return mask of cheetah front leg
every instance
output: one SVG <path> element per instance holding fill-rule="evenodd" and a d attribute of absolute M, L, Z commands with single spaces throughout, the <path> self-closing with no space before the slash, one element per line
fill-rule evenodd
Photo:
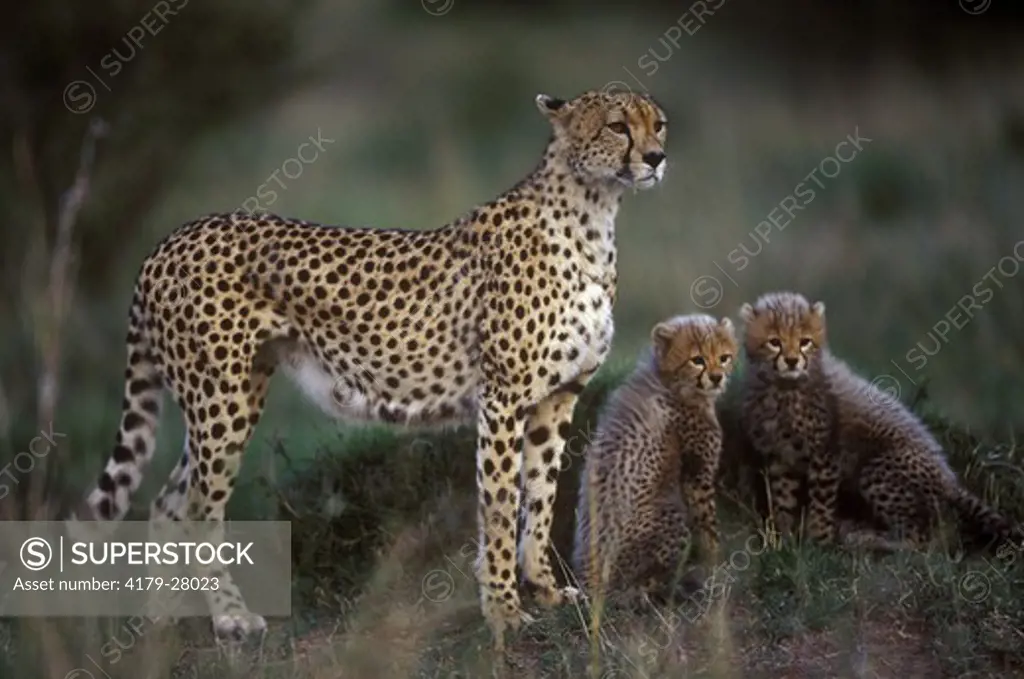
<path fill-rule="evenodd" d="M 821 445 L 812 456 L 809 462 L 808 473 L 808 493 L 809 497 L 808 520 L 808 533 L 811 539 L 822 544 L 832 544 L 836 537 L 836 511 L 840 482 L 840 470 L 835 457 L 835 452 Z"/>
<path fill-rule="evenodd" d="M 683 494 L 690 514 L 692 525 L 699 538 L 699 555 L 702 562 L 710 565 L 717 561 L 719 549 L 719 538 L 715 484 L 718 469 L 719 455 L 716 451 L 703 457 L 691 456 L 684 460 L 684 477 L 682 481 Z"/>
<path fill-rule="evenodd" d="M 799 513 L 799 499 L 798 495 L 801 484 L 801 478 L 790 466 L 785 464 L 782 460 L 774 459 L 769 464 L 767 469 L 770 503 L 770 512 L 775 524 L 774 528 L 782 536 L 790 536 L 798 525 Z"/>
<path fill-rule="evenodd" d="M 570 434 L 575 404 L 588 378 L 578 380 L 541 401 L 529 419 L 524 446 L 525 480 L 525 499 L 523 503 L 524 533 L 519 548 L 519 562 L 522 566 L 524 579 L 536 588 L 536 596 L 543 605 L 554 606 L 579 596 L 578 590 L 570 586 L 559 589 L 552 569 L 549 550 L 557 487 L 558 474 L 561 468 L 561 457 Z"/>
<path fill-rule="evenodd" d="M 521 464 L 520 450 L 525 426 L 524 408 L 507 395 L 491 393 L 485 389 L 478 411 L 477 475 L 478 493 L 479 550 L 475 567 L 480 587 L 481 605 L 484 616 L 493 633 L 497 651 L 504 649 L 504 633 L 506 629 L 514 630 L 522 624 L 532 622 L 533 618 L 522 610 L 515 576 L 516 568 L 515 556 L 520 492 L 519 479 Z"/>

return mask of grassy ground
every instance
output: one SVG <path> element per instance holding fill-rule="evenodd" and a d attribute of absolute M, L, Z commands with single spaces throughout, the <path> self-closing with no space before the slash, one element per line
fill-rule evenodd
<path fill-rule="evenodd" d="M 511 21 L 472 24 L 452 15 L 382 27 L 370 5 L 325 6 L 307 32 L 311 55 L 337 39 L 336 26 L 345 25 L 356 60 L 339 66 L 337 78 L 202 142 L 189 169 L 112 263 L 120 283 L 107 297 L 80 299 L 70 321 L 55 431 L 65 434 L 54 493 L 77 497 L 95 476 L 112 443 L 122 388 L 124 318 L 138 262 L 161 237 L 187 218 L 240 206 L 312 134 L 332 139 L 271 206 L 277 212 L 335 223 L 420 227 L 438 225 L 509 186 L 535 163 L 547 132 L 531 101 L 539 91 L 562 96 L 615 81 L 651 91 L 670 111 L 669 171 L 663 188 L 627 198 L 619 222 L 621 284 L 614 355 L 579 412 L 582 442 L 604 396 L 628 368 L 654 322 L 669 315 L 702 309 L 724 315 L 769 289 L 790 288 L 826 300 L 835 350 L 908 402 L 925 393 L 920 404 L 973 489 L 1024 519 L 1024 479 L 1017 443 L 1023 430 L 1024 367 L 1018 341 L 1024 333 L 1024 276 L 1018 274 L 1024 169 L 1024 54 L 1009 54 L 998 63 L 959 62 L 938 77 L 907 62 L 868 67 L 855 82 L 790 77 L 783 69 L 720 43 L 713 22 L 685 41 L 650 75 L 636 65 L 674 20 L 564 23 L 557 29 Z M 465 429 L 431 436 L 327 423 L 282 382 L 272 394 L 229 511 L 236 519 L 287 519 L 293 522 L 295 616 L 275 623 L 260 656 L 238 657 L 236 676 L 288 677 L 481 676 L 492 662 L 472 580 L 472 434 Z M 731 549 L 712 600 L 724 606 L 677 625 L 669 612 L 607 611 L 596 631 L 588 613 L 570 609 L 547 615 L 513 641 L 507 664 L 513 676 L 903 677 L 1024 676 L 1024 557 L 953 560 L 945 552 L 872 558 L 793 546 L 746 557 L 745 541 L 755 528 L 743 493 L 723 517 Z M 206 620 L 127 634 L 121 621 L 51 621 L 67 651 L 40 650 L 46 629 L 21 624 L 3 627 L 3 677 L 63 677 L 118 636 L 133 647 L 103 669 L 111 677 L 232 677 L 208 636 Z M 43 426 L 33 415 L 36 376 L 28 311 L 11 322 L 0 344 L 4 397 L 0 402 L 3 449 L 13 455 Z M 160 458 L 148 476 L 139 507 L 165 478 L 182 438 L 179 417 L 170 412 L 160 432 Z M 849 136 L 860 134 L 862 150 L 818 186 L 806 178 Z M 556 542 L 566 554 L 579 445 L 560 493 Z M 784 228 L 760 226 L 789 196 L 803 207 Z"/>
<path fill-rule="evenodd" d="M 264 645 L 227 654 L 215 647 L 205 618 L 190 619 L 169 629 L 146 621 L 127 628 L 126 621 L 74 621 L 55 628 L 70 643 L 65 662 L 96 660 L 110 677 L 260 677 L 273 678 L 485 676 L 493 665 L 522 677 L 823 677 L 1024 676 L 1024 552 L 962 557 L 954 539 L 925 553 L 880 556 L 820 549 L 810 545 L 780 545 L 757 526 L 750 488 L 733 473 L 722 477 L 724 557 L 697 594 L 673 608 L 591 610 L 577 606 L 540 614 L 540 621 L 514 636 L 507 657 L 495 659 L 478 607 L 471 563 L 475 549 L 472 434 L 468 429 L 426 435 L 375 428 L 347 433 L 297 468 L 286 443 L 276 447 L 281 471 L 258 477 L 239 492 L 263 512 L 293 522 L 294 617 L 273 621 Z M 978 469 L 978 461 L 1006 451 L 939 420 L 930 420 L 969 486 L 1016 517 L 1024 517 L 1024 478 Z M 584 396 L 561 482 L 554 538 L 559 553 L 569 553 L 572 508 L 583 449 L 604 399 L 623 373 L 607 370 Z M 8 676 L 24 676 L 39 633 L 23 623 L 6 629 Z M 732 469 L 742 453 L 729 444 L 726 467 Z M 42 675 L 60 677 L 72 667 L 59 665 Z M 734 414 L 727 402 L 723 416 L 730 423 Z"/>

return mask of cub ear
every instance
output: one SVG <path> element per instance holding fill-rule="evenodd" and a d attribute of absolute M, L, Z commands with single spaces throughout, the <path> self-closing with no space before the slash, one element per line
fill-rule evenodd
<path fill-rule="evenodd" d="M 816 301 L 811 307 L 812 313 L 820 317 L 823 317 L 825 313 L 825 304 L 821 301 Z"/>
<path fill-rule="evenodd" d="M 655 353 L 655 357 L 659 359 L 663 357 L 669 348 L 677 330 L 668 322 L 661 322 L 654 327 L 651 332 L 651 341 Z"/>
<path fill-rule="evenodd" d="M 749 323 L 753 321 L 756 316 L 756 312 L 753 306 L 749 303 L 745 303 L 740 307 L 739 314 L 744 323 Z"/>
<path fill-rule="evenodd" d="M 729 317 L 722 317 L 719 322 L 719 326 L 729 333 L 733 333 L 734 329 L 734 325 L 732 321 Z"/>
<path fill-rule="evenodd" d="M 544 94 L 538 94 L 535 99 L 538 110 L 549 120 L 553 120 L 563 118 L 569 107 L 564 99 L 557 98 Z"/>

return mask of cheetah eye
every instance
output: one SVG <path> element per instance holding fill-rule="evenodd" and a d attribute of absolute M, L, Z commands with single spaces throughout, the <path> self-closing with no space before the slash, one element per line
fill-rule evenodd
<path fill-rule="evenodd" d="M 665 124 L 664 122 L 659 120 L 660 121 L 656 121 L 654 125 L 654 129 L 655 133 L 660 133 L 663 129 Z"/>
<path fill-rule="evenodd" d="M 607 125 L 612 131 L 616 133 L 625 135 L 629 133 L 629 128 L 625 123 L 621 122 L 614 122 Z"/>
<path fill-rule="evenodd" d="M 801 338 L 800 343 L 800 349 L 806 349 L 812 346 L 813 342 L 810 338 Z"/>
<path fill-rule="evenodd" d="M 719 357 L 719 358 L 721 365 L 726 365 L 730 360 L 731 362 L 732 356 L 729 354 L 724 354 Z"/>
<path fill-rule="evenodd" d="M 774 348 L 780 349 L 782 345 L 780 340 L 777 338 L 771 338 L 768 342 L 769 345 Z"/>
<path fill-rule="evenodd" d="M 690 359 L 693 364 L 697 366 L 703 367 L 706 363 L 705 359 L 700 356 L 696 356 Z"/>

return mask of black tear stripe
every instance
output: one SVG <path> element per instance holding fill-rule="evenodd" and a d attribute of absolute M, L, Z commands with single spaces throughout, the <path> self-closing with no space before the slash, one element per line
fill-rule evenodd
<path fill-rule="evenodd" d="M 630 156 L 633 146 L 633 140 L 631 134 L 627 133 L 627 139 L 628 143 L 627 148 L 623 157 L 622 164 L 623 169 L 628 170 L 630 169 Z"/>

